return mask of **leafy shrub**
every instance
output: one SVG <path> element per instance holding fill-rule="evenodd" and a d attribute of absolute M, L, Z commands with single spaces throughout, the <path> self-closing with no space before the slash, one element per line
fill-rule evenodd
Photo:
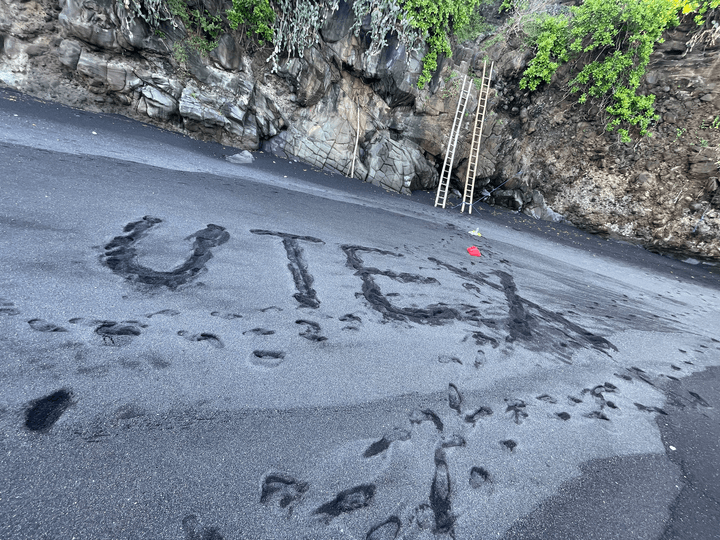
<path fill-rule="evenodd" d="M 554 16 L 543 16 L 531 26 L 531 40 L 535 43 L 536 49 L 535 57 L 529 62 L 520 84 L 521 88 L 535 90 L 541 82 L 549 83 L 552 76 L 561 64 L 569 60 L 567 44 L 569 19 L 564 15 Z"/>
<path fill-rule="evenodd" d="M 201 54 L 207 54 L 217 46 L 217 40 L 222 31 L 222 20 L 219 16 L 206 13 L 201 3 L 199 8 L 191 9 L 187 0 L 126 0 L 125 4 L 130 14 L 143 20 L 153 29 L 155 34 L 162 38 L 166 35 L 159 28 L 162 23 L 176 18 L 180 20 L 188 33 L 188 38 L 178 43 L 173 43 L 173 52 L 175 57 L 180 63 L 187 60 L 189 51 L 194 51 Z"/>
<path fill-rule="evenodd" d="M 696 12 L 696 22 L 704 22 L 702 16 L 720 5 L 720 0 L 586 0 L 583 4 L 570 8 L 570 15 L 543 16 L 537 20 L 537 33 L 531 37 L 537 51 L 521 79 L 520 87 L 535 90 L 541 82 L 549 82 L 560 64 L 574 57 L 585 59 L 584 66 L 569 83 L 570 91 L 580 94 L 578 102 L 583 103 L 589 98 L 604 99 L 609 102 L 604 109 L 614 118 L 606 125 L 609 131 L 617 128 L 621 141 L 630 141 L 628 126 L 637 126 L 641 135 L 648 135 L 649 124 L 658 118 L 653 107 L 654 95 L 640 96 L 637 91 L 655 45 L 663 41 L 662 35 L 665 30 L 678 24 L 680 16 Z"/>
<path fill-rule="evenodd" d="M 273 72 L 278 68 L 277 61 L 281 54 L 303 57 L 305 49 L 314 45 L 319 41 L 319 30 L 326 20 L 338 7 L 339 0 L 233 0 L 233 6 L 226 12 L 231 26 L 234 30 L 241 25 L 247 25 L 258 37 L 261 42 L 268 42 L 274 45 L 274 50 L 268 60 L 273 62 Z"/>
<path fill-rule="evenodd" d="M 440 54 L 451 56 L 452 54 L 448 37 L 454 29 L 462 29 L 469 24 L 471 14 L 478 4 L 478 0 L 406 0 L 404 6 L 411 25 L 427 35 L 428 52 L 423 59 L 423 71 L 418 82 L 418 87 L 422 88 L 431 78 L 437 67 L 437 61 Z"/>
<path fill-rule="evenodd" d="M 261 43 L 267 42 L 272 44 L 274 35 L 272 27 L 276 19 L 275 14 L 268 0 L 232 0 L 232 8 L 227 11 L 227 15 L 229 22 L 231 28 L 236 29 L 241 25 L 248 25 L 251 30 L 257 35 Z"/>
<path fill-rule="evenodd" d="M 489 31 L 492 27 L 492 26 L 486 23 L 483 17 L 478 9 L 474 9 L 470 12 L 468 21 L 466 25 L 460 27 L 456 26 L 453 28 L 453 32 L 458 42 L 463 43 L 474 40 L 482 34 Z"/>
<path fill-rule="evenodd" d="M 395 34 L 399 42 L 406 47 L 406 53 L 419 50 L 424 44 L 428 45 L 428 50 L 423 59 L 423 70 L 418 82 L 418 87 L 422 88 L 431 78 L 437 67 L 437 62 L 440 55 L 452 56 L 449 39 L 453 31 L 462 31 L 471 24 L 471 17 L 480 0 L 356 0 L 353 6 L 356 18 L 353 29 L 357 35 L 366 16 L 370 14 L 370 46 L 366 54 L 371 55 L 378 54 L 387 43 L 386 38 L 389 34 Z"/>

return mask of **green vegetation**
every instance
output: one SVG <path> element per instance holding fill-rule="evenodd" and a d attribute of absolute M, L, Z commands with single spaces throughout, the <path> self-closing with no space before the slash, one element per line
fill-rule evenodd
<path fill-rule="evenodd" d="M 696 23 L 703 24 L 708 13 L 720 5 L 720 0 L 586 0 L 581 5 L 570 8 L 569 14 L 550 15 L 546 14 L 535 17 L 526 27 L 526 33 L 537 52 L 521 79 L 520 87 L 535 90 L 541 83 L 549 81 L 560 65 L 576 58 L 581 68 L 568 83 L 570 92 L 579 94 L 578 103 L 585 103 L 588 98 L 600 100 L 611 119 L 607 126 L 608 131 L 616 129 L 622 142 L 630 142 L 629 128 L 635 126 L 641 135 L 649 135 L 649 124 L 658 118 L 653 107 L 654 95 L 641 96 L 637 91 L 656 43 L 661 43 L 663 32 L 679 23 L 680 17 L 694 12 Z M 505 0 L 502 7 L 510 7 L 510 0 Z"/>
<path fill-rule="evenodd" d="M 217 47 L 217 40 L 222 32 L 222 20 L 219 16 L 208 14 L 199 3 L 200 8 L 190 9 L 186 0 L 167 0 L 168 8 L 172 16 L 180 19 L 185 27 L 189 35 L 179 46 L 175 43 L 174 50 L 177 59 L 187 60 L 187 56 L 191 50 L 204 56 Z"/>
<path fill-rule="evenodd" d="M 480 35 L 491 31 L 493 27 L 485 21 L 477 8 L 470 11 L 468 21 L 464 26 L 454 27 L 453 32 L 455 37 L 459 43 L 463 43 L 474 40 L 480 36 Z M 491 0 L 480 0 L 479 4 L 486 3 Z"/>
<path fill-rule="evenodd" d="M 270 5 L 269 0 L 232 0 L 232 7 L 227 13 L 228 20 L 231 28 L 236 29 L 241 25 L 247 25 L 252 32 L 257 36 L 261 44 L 265 42 L 272 43 L 274 35 L 273 28 L 272 28 L 276 18 L 275 13 Z"/>
<path fill-rule="evenodd" d="M 356 0 L 353 6 L 356 18 L 353 30 L 358 35 L 365 17 L 370 13 L 370 46 L 366 54 L 373 56 L 379 53 L 387 44 L 386 37 L 391 34 L 395 35 L 399 43 L 404 46 L 407 54 L 418 50 L 427 43 L 428 51 L 423 58 L 423 70 L 418 82 L 420 89 L 430 80 L 437 67 L 437 61 L 441 55 L 451 56 L 450 37 L 454 32 L 462 42 L 476 37 L 484 31 L 483 21 L 476 9 L 481 0 Z"/>
<path fill-rule="evenodd" d="M 457 71 L 453 70 L 446 76 L 444 80 L 445 86 L 441 96 L 444 99 L 457 96 L 460 90 L 460 86 L 461 82 L 459 77 L 460 75 Z"/>
<path fill-rule="evenodd" d="M 630 129 L 636 129 L 640 135 L 649 135 L 649 125 L 658 118 L 653 107 L 654 95 L 640 96 L 637 91 L 655 45 L 662 42 L 664 31 L 678 24 L 681 17 L 692 16 L 697 23 L 705 25 L 710 14 L 720 6 L 720 0 L 586 0 L 579 5 L 558 11 L 548 0 L 500 0 L 499 9 L 510 13 L 509 21 L 490 38 L 483 41 L 481 51 L 512 34 L 524 34 L 536 52 L 520 82 L 520 88 L 534 91 L 543 83 L 548 83 L 561 65 L 575 59 L 568 90 L 578 95 L 578 101 L 597 100 L 609 116 L 608 130 L 617 130 L 621 140 L 628 142 Z M 182 61 L 192 49 L 203 55 L 212 50 L 224 28 L 239 29 L 263 44 L 270 44 L 275 48 L 270 56 L 275 71 L 281 56 L 302 57 L 305 51 L 319 41 L 319 30 L 331 14 L 337 10 L 339 0 L 232 0 L 232 7 L 225 13 L 226 23 L 220 15 L 203 12 L 202 3 L 187 0 L 126 0 L 130 13 L 145 20 L 159 36 L 164 35 L 159 26 L 165 21 L 180 20 L 188 33 L 188 38 L 174 46 L 175 56 Z M 376 57 L 387 45 L 389 36 L 394 36 L 407 55 L 427 47 L 418 84 L 423 89 L 437 69 L 440 56 L 451 56 L 450 40 L 469 41 L 490 30 L 478 10 L 481 3 L 497 3 L 499 0 L 354 0 L 355 23 L 352 29 L 356 35 L 367 29 L 368 58 Z M 714 27 L 706 30 L 715 40 L 719 31 Z M 549 5 L 556 14 L 548 14 Z"/>
<path fill-rule="evenodd" d="M 233 30 L 244 24 L 263 42 L 272 43 L 274 49 L 269 59 L 273 61 L 273 70 L 278 69 L 277 61 L 281 54 L 285 54 L 302 58 L 306 49 L 316 44 L 319 40 L 319 30 L 326 20 L 338 7 L 338 0 L 233 0 L 233 6 L 226 14 Z"/>
<path fill-rule="evenodd" d="M 186 61 L 190 52 L 194 51 L 200 54 L 207 54 L 217 46 L 217 40 L 222 32 L 222 20 L 220 16 L 208 14 L 199 2 L 198 8 L 191 9 L 187 0 L 128 0 L 127 5 L 131 14 L 144 20 L 159 38 L 164 39 L 167 35 L 159 28 L 163 22 L 179 18 L 189 35 L 184 41 L 173 43 L 173 53 L 176 59 L 181 62 Z"/>
<path fill-rule="evenodd" d="M 370 15 L 369 48 L 366 54 L 371 57 L 379 53 L 387 44 L 387 36 L 394 35 L 408 54 L 419 50 L 427 44 L 428 50 L 423 59 L 423 70 L 418 83 L 420 89 L 429 81 L 436 70 L 441 55 L 451 56 L 450 38 L 454 34 L 456 39 L 462 42 L 474 39 L 489 29 L 477 9 L 479 3 L 494 0 L 356 0 L 352 5 L 357 18 L 352 30 L 358 35 L 364 20 Z M 319 42 L 319 30 L 326 20 L 338 7 L 338 0 L 232 0 L 232 6 L 226 13 L 228 28 L 239 29 L 254 36 L 261 44 L 268 43 L 275 46 L 271 58 L 274 70 L 281 55 L 302 57 L 306 49 Z M 219 14 L 211 15 L 199 8 L 191 9 L 189 0 L 128 0 L 131 12 L 146 21 L 153 29 L 158 30 L 162 22 L 174 19 L 180 19 L 190 36 L 179 45 L 174 46 L 176 58 L 185 60 L 190 49 L 206 54 L 217 46 L 217 39 L 223 29 L 223 22 Z"/>
<path fill-rule="evenodd" d="M 471 15 L 477 6 L 479 0 L 406 0 L 403 6 L 405 13 L 409 18 L 410 25 L 426 37 L 428 51 L 423 59 L 423 71 L 418 82 L 419 89 L 423 87 L 431 78 L 437 67 L 437 61 L 440 54 L 451 57 L 452 53 L 450 46 L 449 37 L 453 30 L 461 31 L 469 25 Z"/>

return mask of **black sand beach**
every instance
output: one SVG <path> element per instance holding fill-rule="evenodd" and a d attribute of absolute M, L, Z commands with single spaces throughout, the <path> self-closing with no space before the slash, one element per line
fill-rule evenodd
<path fill-rule="evenodd" d="M 720 344 L 720 276 L 713 265 L 683 263 L 630 245 L 589 235 L 566 224 L 548 223 L 481 205 L 471 216 L 433 207 L 433 194 L 400 195 L 258 152 L 252 165 L 235 165 L 224 160 L 236 149 L 196 141 L 118 117 L 86 113 L 0 91 L 0 475 L 0 538 L 227 539 L 617 539 L 720 538 L 717 469 Z M 466 248 L 475 245 L 483 255 L 471 257 Z"/>

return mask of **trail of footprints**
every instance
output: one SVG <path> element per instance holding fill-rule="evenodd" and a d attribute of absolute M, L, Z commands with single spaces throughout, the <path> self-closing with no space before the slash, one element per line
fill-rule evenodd
<path fill-rule="evenodd" d="M 366 540 L 399 539 L 402 532 L 414 538 L 412 530 L 416 528 L 428 530 L 434 534 L 454 538 L 457 515 L 453 511 L 453 495 L 461 489 L 463 484 L 474 490 L 493 489 L 494 475 L 481 462 L 471 466 L 465 479 L 451 479 L 449 465 L 454 449 L 462 450 L 467 444 L 466 436 L 479 433 L 475 428 L 487 418 L 496 414 L 488 404 L 467 407 L 463 396 L 457 385 L 450 383 L 447 389 L 447 406 L 450 411 L 449 416 L 439 414 L 431 409 L 414 409 L 407 415 L 412 429 L 396 427 L 368 445 L 361 455 L 362 459 L 373 459 L 384 454 L 395 444 L 401 444 L 413 438 L 412 426 L 428 422 L 434 427 L 436 442 L 433 455 L 427 457 L 434 461 L 434 471 L 426 502 L 420 504 L 407 516 L 392 515 L 380 523 L 373 525 L 366 533 Z M 550 415 L 563 423 L 574 418 L 567 410 L 579 410 L 576 417 L 603 422 L 613 421 L 613 411 L 621 409 L 615 402 L 623 396 L 620 386 L 626 383 L 657 384 L 664 374 L 652 377 L 636 366 L 615 374 L 620 380 L 617 385 L 607 381 L 581 390 L 574 395 L 563 397 L 543 393 L 528 400 L 516 398 L 506 398 L 501 409 L 507 421 L 520 425 L 529 420 L 539 412 L 546 418 Z M 312 488 L 311 484 L 284 473 L 271 472 L 263 477 L 260 498 L 260 504 L 281 508 L 292 514 L 303 498 Z M 328 524 L 333 518 L 371 506 L 379 488 L 368 482 L 341 491 L 311 512 L 311 516 L 319 516 L 321 523 Z M 711 407 L 697 392 L 689 391 L 685 396 L 675 396 L 674 406 L 681 408 L 687 406 Z M 518 451 L 519 443 L 512 439 L 498 440 L 498 448 L 510 454 Z M 658 407 L 629 402 L 638 411 L 667 415 L 666 411 Z M 673 365 L 675 371 L 682 369 Z"/>
<path fill-rule="evenodd" d="M 468 407 L 458 386 L 451 382 L 447 388 L 447 408 L 452 412 L 444 416 L 431 409 L 414 409 L 407 416 L 412 429 L 395 428 L 368 445 L 360 457 L 368 460 L 383 455 L 395 444 L 402 444 L 413 439 L 412 426 L 427 422 L 433 426 L 437 438 L 432 458 L 434 470 L 427 499 L 406 515 L 392 515 L 371 527 L 366 533 L 366 540 L 397 539 L 404 531 L 425 530 L 437 535 L 454 538 L 457 515 L 453 510 L 453 496 L 463 485 L 475 490 L 493 490 L 494 474 L 481 463 L 474 463 L 463 480 L 451 478 L 449 465 L 455 451 L 461 451 L 467 444 L 467 436 L 476 433 L 477 425 L 497 413 L 486 403 Z M 621 385 L 631 383 L 647 384 L 656 387 L 662 378 L 675 378 L 666 374 L 652 375 L 637 367 L 631 367 L 613 374 L 619 379 L 617 384 L 606 381 L 564 397 L 544 393 L 529 399 L 505 398 L 501 410 L 506 421 L 521 425 L 541 411 L 549 411 L 558 421 L 567 422 L 577 417 L 604 422 L 612 422 L 613 412 L 621 407 L 615 402 L 621 397 Z M 46 434 L 77 401 L 72 389 L 62 388 L 26 404 L 24 427 L 32 432 Z M 372 506 L 379 487 L 372 483 L 363 483 L 340 491 L 310 512 L 319 524 L 328 524 L 334 519 Z M 284 473 L 271 472 L 262 477 L 259 503 L 292 513 L 313 486 Z M 101 339 L 117 346 L 120 341 L 138 336 L 148 324 L 135 320 L 118 322 L 74 317 L 69 324 L 90 326 Z M 217 528 L 200 526 L 196 516 L 188 516 L 182 521 L 187 540 L 223 540 Z M 668 394 L 672 407 L 711 407 L 699 393 L 690 391 L 685 395 Z M 272 367 L 279 365 L 284 358 L 284 352 L 255 350 L 252 354 L 257 365 Z M 31 319 L 27 322 L 33 330 L 48 332 L 68 331 L 41 319 Z M 305 327 L 306 339 L 319 342 L 320 328 L 310 321 L 298 319 L 297 324 Z M 512 439 L 498 440 L 498 448 L 511 455 L 519 449 L 519 443 Z M 632 402 L 633 407 L 639 412 L 668 415 L 663 408 Z M 214 334 L 186 334 L 182 337 L 197 341 L 209 341 L 213 347 Z M 158 316 L 175 316 L 180 314 L 173 310 L 164 310 L 144 316 L 148 319 Z M 251 335 L 272 335 L 271 331 L 255 328 L 245 332 Z M 682 371 L 681 367 L 671 363 L 672 372 Z M 17 309 L 6 300 L 3 307 Z"/>
<path fill-rule="evenodd" d="M 367 530 L 366 539 L 373 540 L 396 538 L 405 529 L 420 528 L 453 538 L 456 517 L 452 505 L 453 495 L 460 487 L 450 475 L 449 461 L 452 457 L 451 450 L 465 447 L 467 433 L 456 427 L 464 425 L 473 433 L 478 423 L 496 413 L 487 404 L 467 408 L 463 396 L 457 385 L 450 383 L 447 390 L 447 406 L 451 413 L 444 423 L 442 416 L 431 409 L 416 409 L 409 412 L 408 419 L 412 427 L 428 421 L 434 428 L 437 438 L 433 456 L 434 472 L 427 501 L 417 506 L 409 517 L 393 515 Z M 507 398 L 504 402 L 504 413 L 508 421 L 520 424 L 532 417 L 530 411 L 536 407 L 551 408 L 555 416 L 564 421 L 571 420 L 571 415 L 565 411 L 555 411 L 565 403 L 571 407 L 589 403 L 591 411 L 583 413 L 584 417 L 601 421 L 611 421 L 612 410 L 620 408 L 609 397 L 621 395 L 621 389 L 613 383 L 604 382 L 563 399 L 547 394 L 537 395 L 532 403 L 516 398 Z M 24 425 L 29 431 L 43 434 L 48 433 L 65 412 L 77 402 L 71 389 L 62 388 L 26 404 Z M 260 503 L 267 506 L 275 506 L 291 514 L 306 493 L 310 491 L 311 485 L 284 473 L 270 472 L 261 479 Z M 327 524 L 341 515 L 355 512 L 372 505 L 378 489 L 375 484 L 367 483 L 344 489 L 311 512 L 322 523 Z M 395 428 L 370 444 L 362 454 L 362 459 L 372 459 L 385 453 L 394 445 L 412 440 L 413 431 L 403 428 Z M 188 540 L 222 540 L 217 528 L 200 527 L 196 516 L 187 516 L 182 523 Z M 465 480 L 459 480 L 475 491 L 493 485 L 493 473 L 478 462 L 471 467 Z M 658 376 L 655 380 L 639 368 L 630 368 L 615 375 L 626 383 L 639 382 L 655 386 Z M 694 406 L 709 407 L 708 402 L 696 392 L 689 391 L 687 396 L 674 396 L 675 407 Z M 518 449 L 518 442 L 508 439 L 497 442 L 500 448 L 512 453 Z M 637 409 L 644 412 L 669 414 L 657 407 L 634 403 Z M 454 425 L 455 429 L 448 429 L 447 425 Z"/>
<path fill-rule="evenodd" d="M 409 414 L 411 429 L 397 428 L 383 435 L 364 450 L 361 458 L 370 460 L 382 455 L 394 445 L 412 441 L 412 426 L 428 422 L 434 426 L 437 437 L 433 456 L 434 471 L 426 501 L 417 506 L 409 517 L 393 515 L 372 526 L 366 533 L 366 540 L 396 539 L 404 530 L 415 527 L 454 538 L 455 516 L 452 506 L 453 495 L 460 487 L 451 477 L 449 464 L 454 452 L 467 446 L 466 436 L 495 412 L 487 404 L 464 408 L 462 392 L 451 382 L 447 391 L 447 404 L 452 416 L 446 419 L 431 409 L 413 410 Z M 213 249 L 227 242 L 230 237 L 225 228 L 212 224 L 185 239 L 193 242 L 193 251 L 183 265 L 170 272 L 157 272 L 138 264 L 135 244 L 161 223 L 160 219 L 147 216 L 127 225 L 122 233 L 105 245 L 102 260 L 113 272 L 136 284 L 153 287 L 162 285 L 172 290 L 190 282 L 205 271 Z M 492 331 L 496 322 L 483 319 L 475 308 L 462 312 L 441 304 L 415 309 L 394 306 L 388 298 L 398 293 L 382 294 L 373 276 L 384 277 L 402 283 L 438 284 L 434 278 L 373 268 L 365 265 L 360 254 L 369 252 L 396 258 L 402 255 L 375 249 L 349 245 L 341 246 L 347 257 L 347 266 L 355 270 L 363 282 L 363 295 L 371 306 L 386 318 L 441 325 L 455 319 L 486 324 Z M 557 313 L 551 313 L 519 296 L 511 275 L 498 271 L 493 275 L 501 282 L 490 281 L 488 276 L 472 273 L 431 258 L 432 262 L 467 280 L 463 287 L 480 294 L 480 286 L 504 293 L 509 309 L 509 333 L 505 341 L 529 340 L 535 330 L 531 326 L 540 319 L 574 333 L 577 343 L 606 353 L 615 348 L 611 343 L 584 330 Z M 543 394 L 530 399 L 506 398 L 502 407 L 507 420 L 519 425 L 531 419 L 537 407 L 547 408 L 558 421 L 567 422 L 577 417 L 604 422 L 611 422 L 621 388 L 612 383 L 604 382 L 565 398 Z M 282 239 L 297 292 L 294 297 L 303 307 L 316 308 L 320 305 L 300 242 L 323 243 L 320 239 L 252 229 L 252 234 L 274 236 Z M 76 402 L 72 389 L 62 388 L 26 404 L 24 425 L 30 432 L 47 433 Z M 263 477 L 259 503 L 292 512 L 312 486 L 286 474 L 272 472 Z M 372 505 L 378 489 L 373 483 L 365 483 L 342 490 L 311 512 L 322 524 Z M 141 334 L 148 324 L 142 320 L 114 321 L 74 317 L 68 324 L 91 327 L 101 345 L 124 347 Z M 189 515 L 181 522 L 187 540 L 221 540 L 222 536 L 215 527 L 203 527 L 195 515 Z M 471 467 L 462 483 L 476 490 L 493 485 L 493 473 L 479 463 Z M 272 369 L 282 364 L 287 353 L 281 351 L 259 349 L 250 353 L 250 364 Z M 196 333 L 182 329 L 176 332 L 182 339 L 220 349 L 225 346 L 220 336 L 209 332 Z M 321 343 L 327 340 L 318 322 L 298 318 L 299 336 L 312 342 Z M 658 379 L 634 367 L 616 374 L 621 384 L 634 381 L 655 386 Z M 694 406 L 709 407 L 707 401 L 694 391 L 682 396 L 670 394 L 670 404 L 675 407 Z M 40 318 L 26 320 L 31 330 L 46 333 L 71 332 L 68 328 Z M 359 331 L 362 324 L 361 317 L 348 313 L 339 318 L 345 331 Z M 0 297 L 0 316 L 17 316 L 22 312 L 12 301 Z M 480 345 L 499 346 L 496 338 L 475 330 L 470 336 Z M 498 448 L 511 454 L 519 449 L 517 440 L 498 440 Z M 181 314 L 176 309 L 164 309 L 144 316 L 148 321 L 156 317 L 174 317 Z M 669 414 L 661 408 L 634 402 L 635 409 L 643 413 Z M 260 337 L 274 335 L 274 330 L 259 327 L 244 331 L 243 335 Z M 211 316 L 230 321 L 243 318 L 240 314 L 213 310 Z M 459 357 L 443 354 L 437 361 L 446 364 L 463 364 Z M 484 352 L 479 350 L 473 364 L 477 370 L 484 364 Z M 282 310 L 274 305 L 259 311 Z M 683 369 L 673 364 L 673 372 Z"/>
<path fill-rule="evenodd" d="M 141 335 L 143 330 L 150 325 L 140 320 L 115 321 L 77 317 L 68 320 L 68 324 L 84 327 L 92 327 L 101 345 L 119 347 L 128 345 L 133 338 Z M 250 355 L 251 364 L 266 368 L 278 367 L 286 357 L 285 351 L 255 350 Z M 194 333 L 184 329 L 177 331 L 177 335 L 191 342 L 202 342 L 216 349 L 223 349 L 225 345 L 221 337 L 214 333 L 208 332 Z M 302 327 L 297 335 L 310 341 L 320 343 L 328 340 L 322 333 L 322 329 L 319 323 L 306 319 L 299 319 L 294 322 Z M 40 318 L 26 320 L 32 330 L 45 333 L 64 333 L 69 332 L 68 328 Z M 16 316 L 21 313 L 20 309 L 8 299 L 0 298 L 0 315 Z M 276 334 L 275 330 L 259 327 L 241 332 L 245 336 L 268 336 Z M 175 317 L 181 313 L 174 309 L 165 309 L 144 315 L 146 319 L 161 317 Z M 343 322 L 351 322 L 353 326 L 342 328 L 358 330 L 363 320 L 354 314 L 346 314 L 338 319 Z M 211 316 L 230 321 L 243 318 L 240 314 L 222 311 L 212 311 Z M 271 306 L 258 311 L 265 312 L 274 310 L 282 312 L 282 308 Z"/>

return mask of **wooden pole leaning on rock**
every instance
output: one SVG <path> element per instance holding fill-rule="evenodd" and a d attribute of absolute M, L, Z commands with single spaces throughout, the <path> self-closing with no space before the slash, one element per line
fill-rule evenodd
<path fill-rule="evenodd" d="M 471 214 L 474 194 L 474 188 L 479 158 L 479 152 L 489 92 L 489 87 L 491 80 L 494 63 L 491 63 L 490 69 L 486 77 L 487 60 L 484 61 L 483 70 L 474 126 L 470 149 L 469 159 L 462 205 L 461 212 L 464 212 L 465 206 L 468 205 L 468 213 Z"/>
<path fill-rule="evenodd" d="M 354 177 L 354 173 L 355 163 L 357 151 L 359 140 L 360 118 L 360 107 L 358 103 L 357 110 L 357 122 L 356 135 L 356 139 L 354 147 L 353 156 L 351 167 L 350 176 L 352 178 Z"/>
<path fill-rule="evenodd" d="M 447 150 L 440 178 L 434 206 L 442 205 L 442 208 L 445 208 L 456 147 L 459 133 L 473 83 L 471 79 L 466 87 L 467 75 L 464 75 L 463 81 L 453 124 L 449 137 Z"/>

